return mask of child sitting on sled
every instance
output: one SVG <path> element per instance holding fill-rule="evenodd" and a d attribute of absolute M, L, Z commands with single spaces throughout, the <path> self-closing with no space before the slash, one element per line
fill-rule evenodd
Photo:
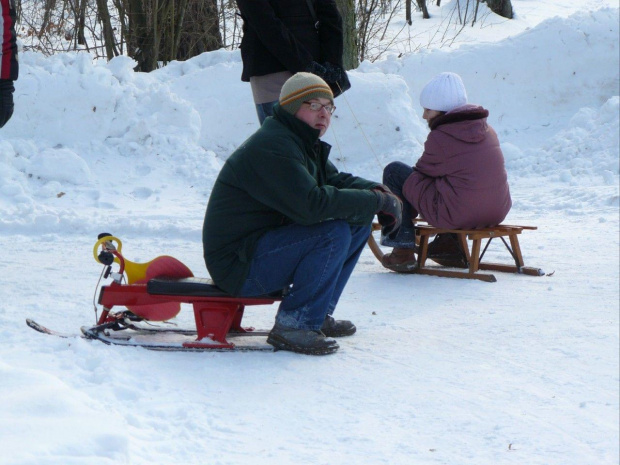
<path fill-rule="evenodd" d="M 504 159 L 496 133 L 487 122 L 489 111 L 480 106 L 467 103 L 467 94 L 460 76 L 454 73 L 444 72 L 432 79 L 423 89 L 420 95 L 420 103 L 424 110 L 423 116 L 431 129 L 424 146 L 424 152 L 413 167 L 401 162 L 390 163 L 384 170 L 383 182 L 395 194 L 403 200 L 402 224 L 398 232 L 382 236 L 381 245 L 394 247 L 393 251 L 383 256 L 383 265 L 395 271 L 406 272 L 415 267 L 415 231 L 411 220 L 419 215 L 432 226 L 449 229 L 471 229 L 494 226 L 502 222 L 512 206 Z M 466 260 L 454 234 L 439 234 L 429 246 L 429 258 L 445 266 L 466 267 Z"/>

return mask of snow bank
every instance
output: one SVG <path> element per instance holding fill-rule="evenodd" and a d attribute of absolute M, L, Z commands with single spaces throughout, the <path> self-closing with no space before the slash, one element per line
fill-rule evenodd
<path fill-rule="evenodd" d="M 21 56 L 22 74 L 16 84 L 16 112 L 5 128 L 0 146 L 0 227 L 17 232 L 58 231 L 81 231 L 118 221 L 117 209 L 134 213 L 122 226 L 131 230 L 171 231 L 198 236 L 203 208 L 224 159 L 258 127 L 248 84 L 240 81 L 241 67 L 239 52 L 216 51 L 182 62 L 175 62 L 151 74 L 133 72 L 134 61 L 120 56 L 107 63 L 93 63 L 88 55 L 71 53 L 46 58 L 31 52 Z M 471 101 L 480 103 L 490 110 L 490 120 L 505 147 L 510 179 L 539 177 L 568 184 L 618 186 L 618 9 L 606 9 L 544 21 L 535 28 L 501 42 L 459 46 L 457 50 L 422 51 L 399 58 L 393 55 L 376 64 L 365 63 L 351 73 L 352 89 L 336 100 L 338 109 L 326 138 L 334 147 L 332 158 L 339 168 L 373 179 L 380 179 L 382 168 L 393 159 L 416 163 L 428 131 L 418 104 L 418 92 L 434 74 L 449 69 L 463 75 Z M 152 212 L 186 204 L 191 206 L 179 224 L 162 224 L 160 215 Z"/>
<path fill-rule="evenodd" d="M 583 107 L 597 108 L 610 98 L 619 94 L 619 76 L 620 60 L 618 24 L 618 9 L 607 8 L 590 12 L 579 12 L 567 18 L 556 17 L 544 21 L 534 28 L 497 43 L 465 44 L 455 50 L 446 49 L 424 50 L 399 59 L 393 56 L 376 64 L 364 63 L 358 69 L 363 72 L 380 70 L 401 75 L 408 84 L 412 98 L 417 108 L 420 90 L 433 76 L 444 71 L 454 71 L 462 76 L 467 89 L 470 102 L 482 104 L 490 111 L 489 121 L 496 129 L 501 139 L 521 147 L 539 146 L 551 132 L 561 131 L 576 111 Z"/>
<path fill-rule="evenodd" d="M 525 176 L 529 176 L 546 171 L 547 177 L 574 185 L 603 185 L 616 186 L 618 181 L 618 154 L 620 126 L 619 128 L 620 98 L 616 96 L 611 98 L 599 108 L 586 107 L 579 110 L 570 120 L 567 127 L 546 141 L 540 148 L 523 153 L 513 146 L 506 152 L 508 171 Z"/>

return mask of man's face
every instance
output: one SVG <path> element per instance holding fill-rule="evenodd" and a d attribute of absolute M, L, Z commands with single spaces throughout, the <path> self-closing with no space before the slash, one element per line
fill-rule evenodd
<path fill-rule="evenodd" d="M 329 107 L 333 104 L 329 99 L 321 98 L 315 98 L 303 103 L 295 115 L 299 119 L 303 121 L 314 129 L 319 129 L 320 131 L 319 137 L 323 136 L 328 129 L 331 119 L 331 113 L 327 110 L 325 106 Z M 323 105 L 317 109 L 313 110 L 311 104 L 318 104 Z"/>

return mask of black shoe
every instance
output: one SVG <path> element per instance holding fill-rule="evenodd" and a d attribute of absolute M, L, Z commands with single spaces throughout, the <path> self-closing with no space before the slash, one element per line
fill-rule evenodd
<path fill-rule="evenodd" d="M 469 266 L 466 256 L 459 242 L 457 234 L 451 233 L 444 233 L 442 234 L 437 234 L 434 240 L 428 245 L 428 258 L 445 267 L 464 268 L 468 268 Z"/>
<path fill-rule="evenodd" d="M 345 320 L 335 320 L 331 315 L 327 315 L 325 320 L 321 328 L 321 332 L 328 337 L 340 337 L 353 335 L 356 331 L 356 327 L 351 321 Z"/>
<path fill-rule="evenodd" d="M 312 330 L 298 329 L 286 327 L 276 323 L 268 335 L 267 342 L 277 350 L 282 350 L 311 355 L 325 355 L 333 353 L 337 351 L 339 346 L 335 340 L 327 338 L 320 330 Z"/>

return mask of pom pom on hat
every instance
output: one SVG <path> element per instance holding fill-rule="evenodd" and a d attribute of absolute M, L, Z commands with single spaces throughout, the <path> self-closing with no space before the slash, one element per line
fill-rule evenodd
<path fill-rule="evenodd" d="M 451 72 L 443 72 L 432 79 L 423 89 L 420 95 L 420 104 L 424 109 L 446 112 L 448 112 L 467 103 L 467 94 L 462 80 L 459 75 Z"/>
<path fill-rule="evenodd" d="M 304 72 L 298 72 L 288 79 L 282 87 L 279 99 L 280 106 L 289 113 L 295 115 L 305 100 L 306 101 L 316 98 L 322 98 L 329 99 L 333 105 L 333 94 L 327 83 L 321 78 L 315 74 Z"/>

